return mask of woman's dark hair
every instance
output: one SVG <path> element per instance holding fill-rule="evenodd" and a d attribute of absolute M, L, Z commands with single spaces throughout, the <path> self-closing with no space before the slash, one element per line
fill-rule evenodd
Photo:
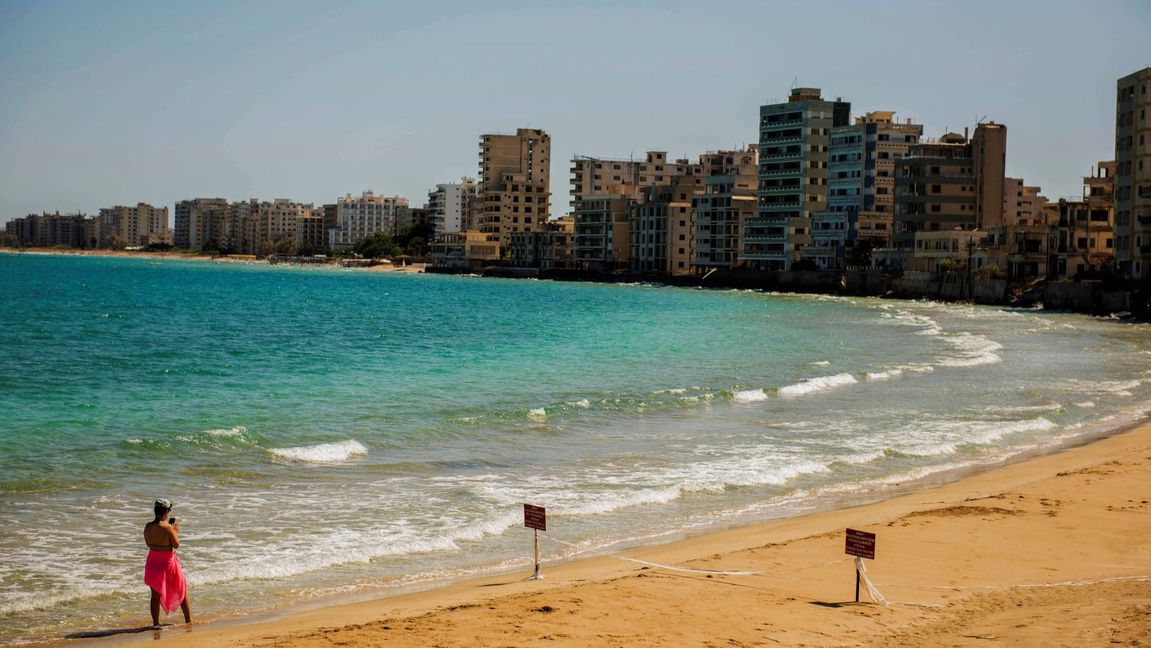
<path fill-rule="evenodd" d="M 155 517 L 158 519 L 165 513 L 172 509 L 169 507 L 165 507 L 160 504 L 155 504 L 154 509 Z"/>

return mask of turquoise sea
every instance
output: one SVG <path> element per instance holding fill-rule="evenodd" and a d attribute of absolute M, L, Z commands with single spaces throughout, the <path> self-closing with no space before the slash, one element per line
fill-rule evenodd
<path fill-rule="evenodd" d="M 522 527 L 522 503 L 547 506 L 549 535 L 570 544 L 544 541 L 544 562 L 669 540 L 695 533 L 882 497 L 963 472 L 1122 430 L 1151 410 L 1151 326 L 1077 315 L 929 303 L 625 285 L 593 285 L 186 261 L 0 254 L 0 644 L 57 638 L 68 633 L 144 625 L 148 617 L 141 530 L 156 496 L 171 497 L 183 526 L 182 556 L 196 613 L 203 621 L 344 596 L 382 595 L 397 588 L 498 571 L 530 571 L 531 533 Z"/>

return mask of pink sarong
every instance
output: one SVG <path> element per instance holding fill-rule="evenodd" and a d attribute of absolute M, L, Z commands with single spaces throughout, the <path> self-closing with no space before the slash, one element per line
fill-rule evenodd
<path fill-rule="evenodd" d="M 165 613 L 169 614 L 178 608 L 185 598 L 187 590 L 187 584 L 177 554 L 173 551 L 160 551 L 149 549 L 145 566 L 144 582 L 153 590 L 157 592 L 160 598 L 160 604 Z"/>

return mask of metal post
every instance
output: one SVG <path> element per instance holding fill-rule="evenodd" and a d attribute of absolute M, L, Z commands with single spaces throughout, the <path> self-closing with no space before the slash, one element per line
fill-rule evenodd
<path fill-rule="evenodd" d="M 860 599 L 860 574 L 857 566 L 856 572 L 855 595 L 855 602 L 858 603 Z"/>
<path fill-rule="evenodd" d="M 530 580 L 542 580 L 540 554 L 539 531 L 534 529 L 534 544 L 535 566 L 534 573 Z"/>

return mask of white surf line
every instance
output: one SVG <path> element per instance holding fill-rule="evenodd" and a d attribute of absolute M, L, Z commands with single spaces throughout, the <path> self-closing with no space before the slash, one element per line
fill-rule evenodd
<path fill-rule="evenodd" d="M 713 575 L 738 575 L 745 576 L 762 574 L 762 572 L 754 571 L 714 570 L 692 569 L 663 564 L 632 558 L 621 556 L 613 556 L 617 559 L 653 567 L 687 573 L 695 573 Z M 542 533 L 539 533 L 540 537 L 578 550 L 582 549 L 579 546 Z"/>

